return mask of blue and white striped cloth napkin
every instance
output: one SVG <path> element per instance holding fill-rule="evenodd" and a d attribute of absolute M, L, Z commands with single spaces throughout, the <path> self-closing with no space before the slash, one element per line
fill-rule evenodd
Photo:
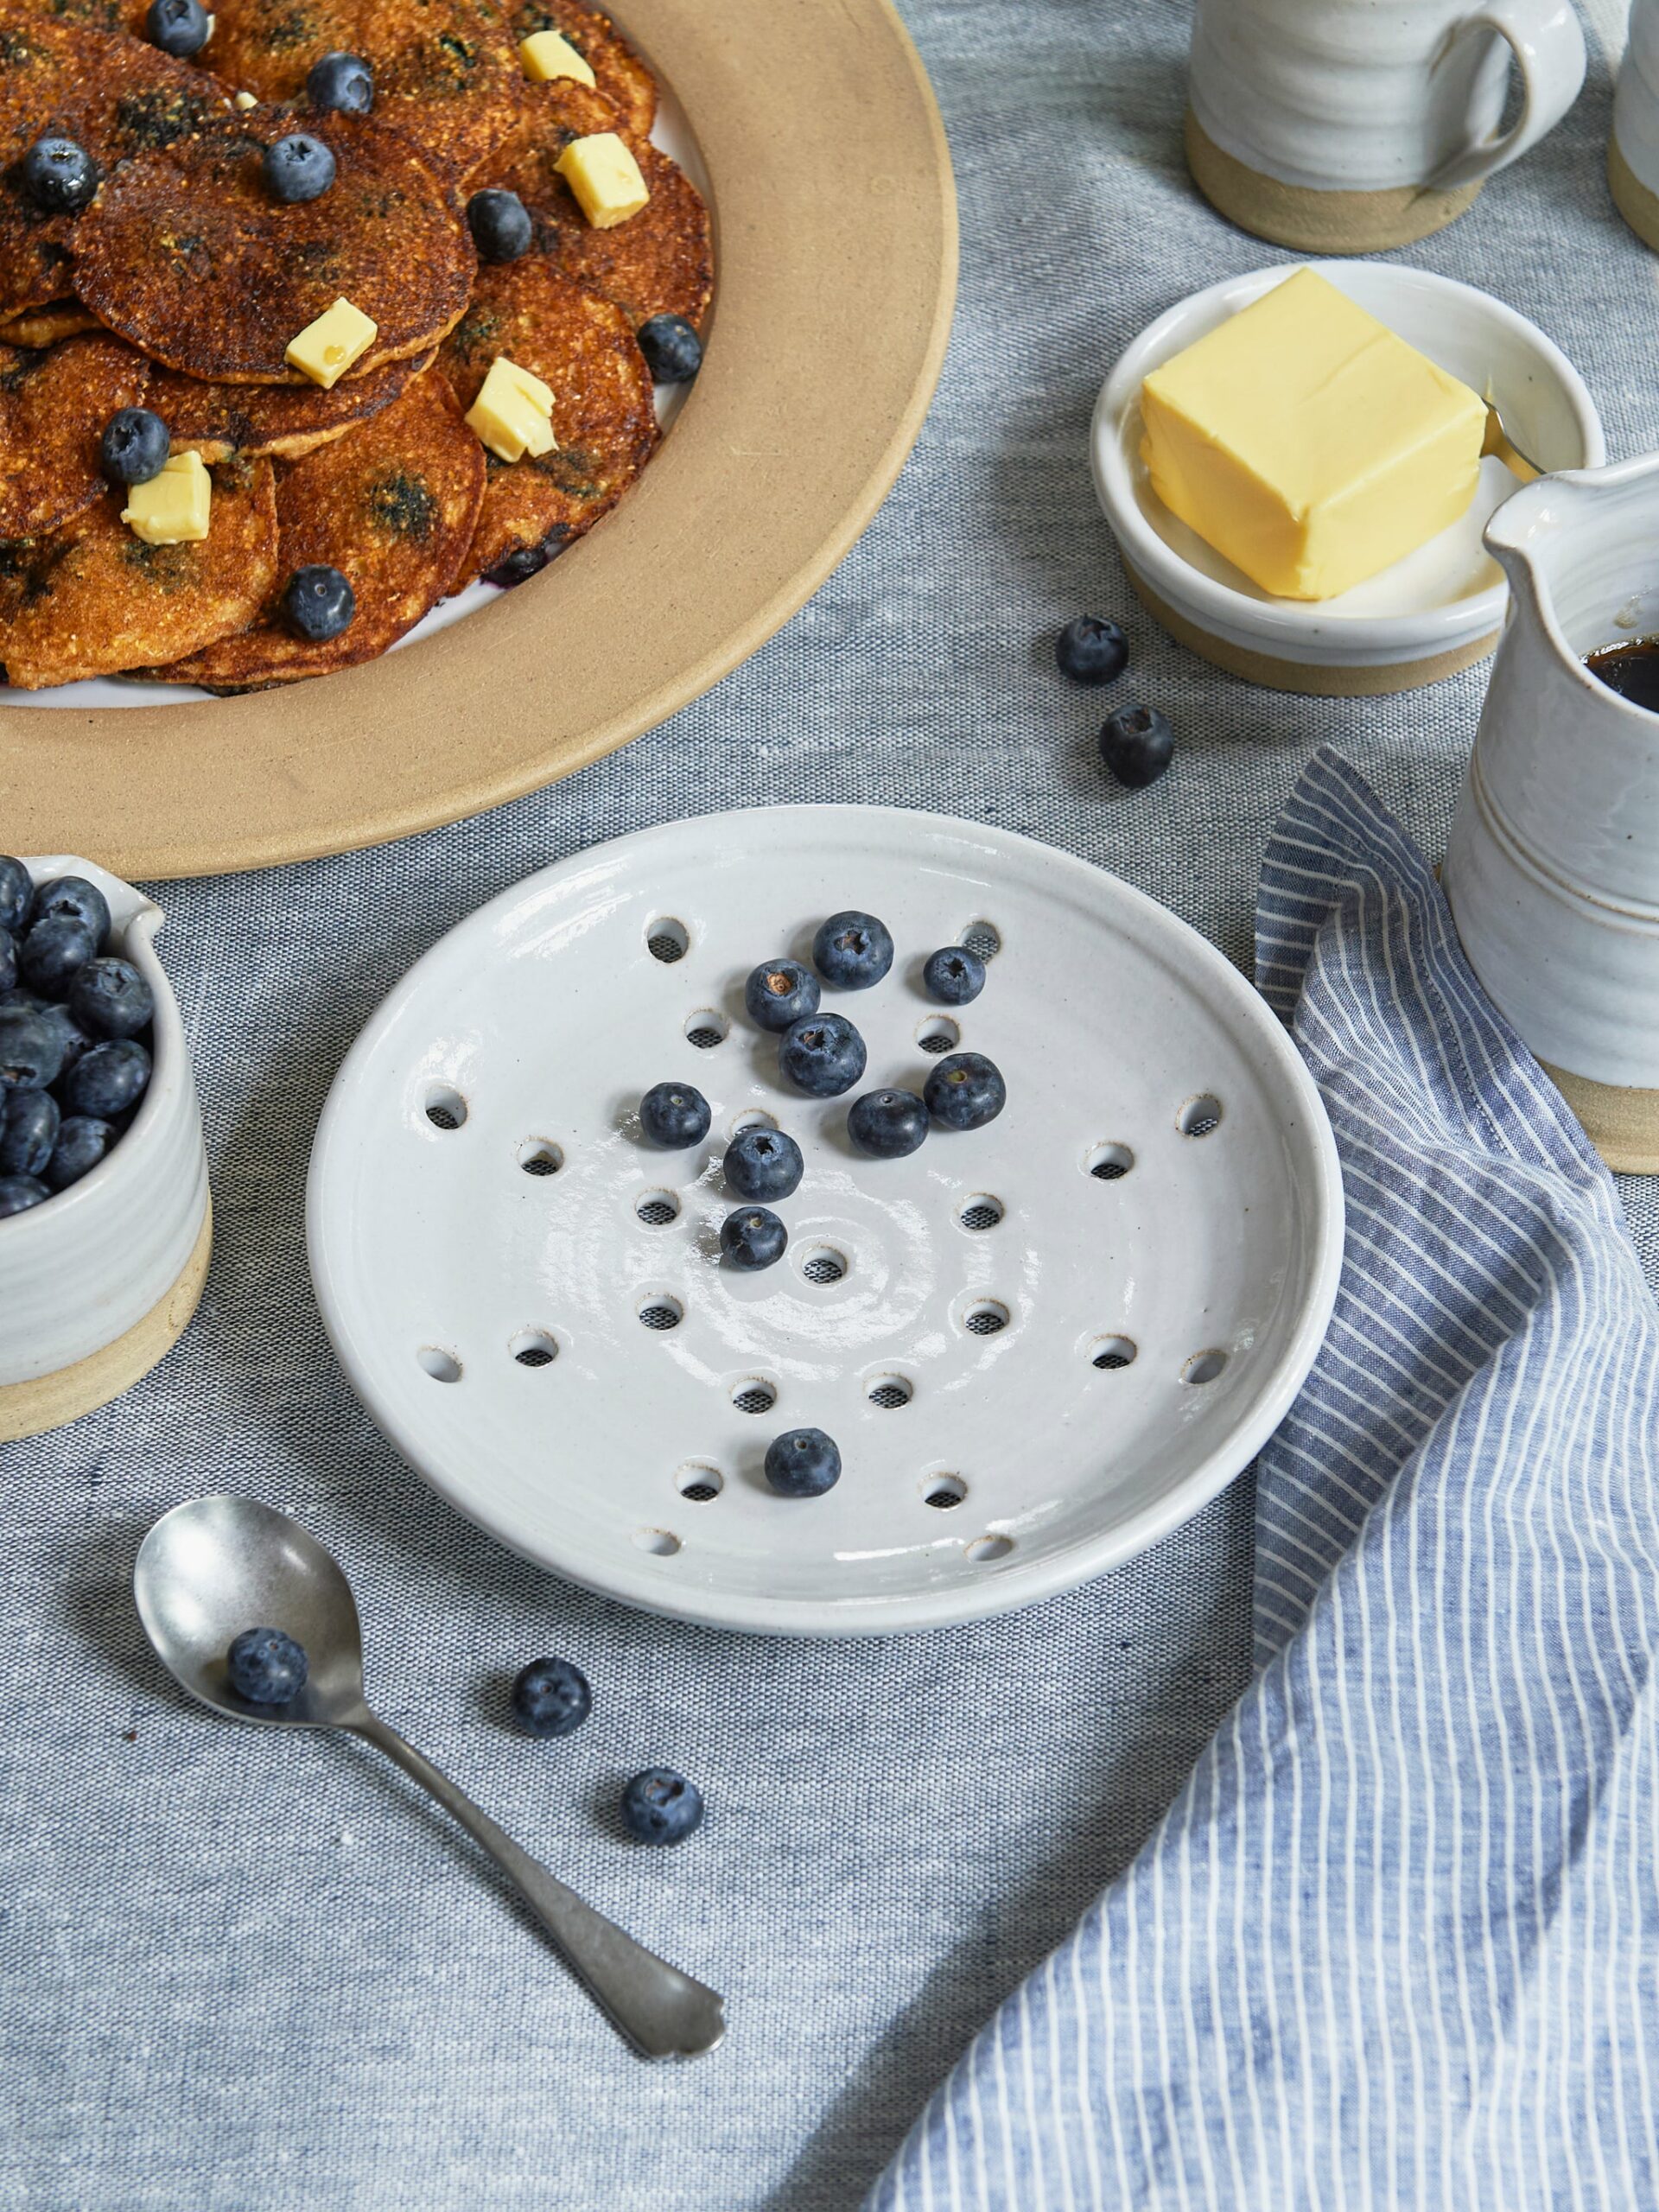
<path fill-rule="evenodd" d="M 1341 1154 L 1348 1206 L 1347 1258 L 1332 1332 L 1306 1389 L 1259 1464 L 1255 1610 L 1259 1672 L 1154 1838 L 1062 1948 L 1006 2003 L 939 2090 L 868 2202 L 869 2212 L 1075 2212 L 1082 2207 L 1423 2208 L 1457 2212 L 1659 2207 L 1659 1488 L 1655 1481 L 1659 1326 L 1609 1178 L 1537 1065 L 1479 993 L 1430 868 L 1354 772 L 1328 752 L 1313 760 L 1281 818 L 1262 873 L 1257 976 L 1321 1084 Z"/>

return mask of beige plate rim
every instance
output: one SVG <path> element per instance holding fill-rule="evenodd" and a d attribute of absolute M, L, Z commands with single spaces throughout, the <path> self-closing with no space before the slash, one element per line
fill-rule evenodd
<path fill-rule="evenodd" d="M 839 563 L 875 513 L 917 438 L 943 366 L 958 267 L 956 197 L 944 130 L 921 62 L 889 0 L 724 0 L 716 16 L 690 0 L 634 0 L 617 11 L 690 116 L 713 189 L 719 289 L 705 368 L 662 451 L 620 508 L 545 575 L 403 652 L 330 677 L 240 699 L 105 710 L 0 708 L 0 774 L 11 849 L 81 851 L 137 881 L 252 868 L 380 844 L 519 798 L 627 743 L 709 690 L 781 627 Z"/>

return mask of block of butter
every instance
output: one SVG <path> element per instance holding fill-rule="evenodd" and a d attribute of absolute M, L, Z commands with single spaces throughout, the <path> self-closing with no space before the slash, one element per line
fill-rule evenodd
<path fill-rule="evenodd" d="M 143 483 L 130 486 L 121 520 L 141 539 L 154 546 L 205 541 L 209 535 L 212 478 L 197 452 L 190 451 L 169 457 L 158 474 Z"/>
<path fill-rule="evenodd" d="M 333 305 L 296 335 L 284 350 L 288 362 L 326 391 L 331 388 L 372 346 L 378 334 L 377 323 L 341 296 Z"/>
<path fill-rule="evenodd" d="M 608 132 L 576 138 L 566 146 L 554 166 L 569 184 L 591 226 L 601 229 L 613 227 L 640 212 L 649 201 L 649 192 L 633 153 L 619 135 Z"/>
<path fill-rule="evenodd" d="M 1268 594 L 1302 601 L 1328 599 L 1378 573 L 1446 528 L 1468 508 L 1477 484 L 1485 421 L 1485 405 L 1474 391 L 1415 350 L 1312 269 L 1302 269 L 1152 372 L 1142 384 L 1143 458 L 1162 503 Z"/>
<path fill-rule="evenodd" d="M 555 449 L 556 442 L 550 423 L 553 394 L 545 383 L 502 354 L 494 359 L 477 397 L 464 418 L 483 443 L 505 462 L 516 462 L 528 454 L 534 457 Z"/>
<path fill-rule="evenodd" d="M 593 89 L 597 86 L 594 73 L 584 57 L 559 33 L 550 29 L 536 32 L 521 41 L 518 49 L 524 73 L 531 81 L 539 83 L 561 79 L 573 79 Z"/>

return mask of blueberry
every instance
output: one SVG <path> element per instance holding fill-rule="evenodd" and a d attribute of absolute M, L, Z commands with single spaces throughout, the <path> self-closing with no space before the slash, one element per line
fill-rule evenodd
<path fill-rule="evenodd" d="M 740 1199 L 751 1202 L 771 1202 L 788 1198 L 798 1189 L 804 1173 L 804 1160 L 798 1143 L 789 1135 L 761 1124 L 741 1131 L 729 1143 L 723 1160 L 727 1185 Z"/>
<path fill-rule="evenodd" d="M 1099 732 L 1098 745 L 1102 762 L 1119 783 L 1131 789 L 1144 788 L 1158 779 L 1170 766 L 1174 748 L 1173 732 L 1166 716 L 1157 709 L 1137 704 L 1121 709 L 1108 718 Z"/>
<path fill-rule="evenodd" d="M 32 924 L 23 941 L 18 961 L 18 973 L 22 984 L 31 990 L 58 998 L 66 996 L 78 971 L 98 955 L 99 938 L 71 914 L 51 914 Z"/>
<path fill-rule="evenodd" d="M 466 219 L 480 260 L 491 264 L 514 262 L 528 251 L 533 240 L 531 218 L 517 194 L 493 188 L 474 193 L 466 205 Z"/>
<path fill-rule="evenodd" d="M 902 1158 L 917 1151 L 928 1134 L 929 1111 L 923 1099 L 910 1091 L 885 1090 L 865 1094 L 849 1109 L 848 1131 L 858 1148 L 874 1158 Z"/>
<path fill-rule="evenodd" d="M 45 1184 L 35 1178 L 29 1176 L 0 1177 L 0 1219 L 19 1213 L 42 1202 L 51 1195 Z"/>
<path fill-rule="evenodd" d="M 175 58 L 188 58 L 196 54 L 207 43 L 213 24 L 200 0 L 151 0 L 144 18 L 144 34 L 149 42 Z"/>
<path fill-rule="evenodd" d="M 309 106 L 319 111 L 334 111 L 351 114 L 368 113 L 373 105 L 374 88 L 372 69 L 367 60 L 346 51 L 333 50 L 322 54 L 311 68 L 305 81 Z"/>
<path fill-rule="evenodd" d="M 1104 685 L 1115 680 L 1125 669 L 1128 657 L 1128 642 L 1121 627 L 1114 621 L 1086 615 L 1077 617 L 1060 632 L 1055 642 L 1055 658 L 1061 672 L 1077 683 L 1092 686 Z"/>
<path fill-rule="evenodd" d="M 765 1475 L 769 1484 L 778 1494 L 791 1497 L 819 1496 L 832 1488 L 840 1478 L 842 1465 L 837 1446 L 825 1433 L 815 1427 L 802 1427 L 785 1433 L 773 1440 L 766 1453 Z"/>
<path fill-rule="evenodd" d="M 861 990 L 879 982 L 888 972 L 893 959 L 893 940 L 885 925 L 877 918 L 855 911 L 845 911 L 831 916 L 820 927 L 814 939 L 813 959 L 820 975 L 833 988 Z"/>
<path fill-rule="evenodd" d="M 788 1230 L 777 1214 L 764 1207 L 745 1207 L 728 1215 L 720 1230 L 720 1244 L 726 1262 L 741 1271 L 759 1271 L 771 1267 L 782 1258 L 788 1243 Z"/>
<path fill-rule="evenodd" d="M 752 971 L 745 985 L 745 1006 L 751 1019 L 763 1030 L 779 1033 L 798 1020 L 817 1013 L 822 997 L 817 980 L 804 968 L 791 959 L 781 957 L 763 963 Z"/>
<path fill-rule="evenodd" d="M 0 1092 L 0 1176 L 41 1178 L 53 1154 L 59 1131 L 60 1116 L 57 1102 L 45 1090 L 10 1089 Z"/>
<path fill-rule="evenodd" d="M 703 1818 L 703 1801 L 696 1786 L 671 1769 L 654 1766 L 634 1776 L 626 1785 L 620 1798 L 621 1818 L 631 1834 L 643 1843 L 658 1846 L 676 1845 L 691 1835 Z"/>
<path fill-rule="evenodd" d="M 118 1039 L 96 1045 L 82 1057 L 60 1085 L 60 1102 L 71 1115 L 110 1120 L 130 1109 L 143 1096 L 150 1080 L 151 1063 L 148 1051 L 134 1039 Z"/>
<path fill-rule="evenodd" d="M 944 1127 L 958 1130 L 976 1129 L 993 1121 L 1003 1109 L 1007 1097 L 1005 1082 L 995 1065 L 984 1055 L 970 1052 L 950 1055 L 939 1061 L 928 1076 L 925 1088 L 925 1103 L 931 1115 Z"/>
<path fill-rule="evenodd" d="M 531 1735 L 545 1739 L 571 1734 L 588 1718 L 593 1702 L 590 1687 L 586 1676 L 573 1662 L 556 1657 L 545 1657 L 529 1663 L 515 1678 L 511 1696 L 513 1713 L 519 1725 Z"/>
<path fill-rule="evenodd" d="M 11 856 L 0 855 L 0 925 L 15 935 L 20 933 L 28 917 L 34 896 L 33 880 L 22 861 Z"/>
<path fill-rule="evenodd" d="M 72 982 L 67 1003 L 69 1014 L 82 1030 L 100 1039 L 133 1037 L 149 1025 L 154 1014 L 154 1000 L 149 985 L 134 965 L 121 957 L 106 956 L 95 958 L 78 971 Z"/>
<path fill-rule="evenodd" d="M 977 998 L 984 986 L 986 973 L 984 963 L 975 954 L 963 946 L 947 946 L 931 954 L 924 968 L 924 984 L 930 996 L 940 1003 L 954 1006 L 966 1005 Z"/>
<path fill-rule="evenodd" d="M 44 1014 L 24 1004 L 14 1003 L 0 1007 L 0 1092 L 9 1090 L 43 1090 L 57 1079 L 63 1067 L 64 1048 L 56 1028 Z"/>
<path fill-rule="evenodd" d="M 149 481 L 160 474 L 170 453 L 170 432 L 163 419 L 148 408 L 128 406 L 113 414 L 103 431 L 100 449 L 103 474 L 113 483 L 134 486 Z"/>
<path fill-rule="evenodd" d="M 43 883 L 35 893 L 30 912 L 30 922 L 64 916 L 80 922 L 96 938 L 95 950 L 100 950 L 111 927 L 111 913 L 106 899 L 95 885 L 79 876 L 67 875 Z"/>
<path fill-rule="evenodd" d="M 232 1688 L 246 1702 L 265 1706 L 281 1706 L 291 1703 L 305 1687 L 308 1669 L 304 1648 L 280 1629 L 260 1625 L 240 1633 L 229 1646 L 226 1671 Z"/>
<path fill-rule="evenodd" d="M 10 929 L 0 925 L 0 994 L 10 993 L 16 987 L 17 982 L 18 959 L 16 941 Z"/>
<path fill-rule="evenodd" d="M 98 188 L 100 175 L 95 164 L 82 148 L 66 137 L 48 135 L 38 139 L 27 151 L 21 167 L 21 181 L 24 195 L 41 211 L 49 213 L 76 214 L 91 202 Z"/>
<path fill-rule="evenodd" d="M 38 1014 L 57 1043 L 60 1054 L 58 1076 L 67 1075 L 95 1041 L 81 1029 L 65 1004 L 34 998 L 31 994 L 16 994 L 17 1000 L 29 1001 L 31 1010 Z"/>
<path fill-rule="evenodd" d="M 349 580 L 337 569 L 321 563 L 301 567 L 289 577 L 283 595 L 283 612 L 291 631 L 309 643 L 324 643 L 342 633 L 355 618 L 355 595 Z"/>
<path fill-rule="evenodd" d="M 637 331 L 637 340 L 655 384 L 670 385 L 689 382 L 697 376 L 702 363 L 702 346 L 694 326 L 684 318 L 673 314 L 660 314 L 651 318 Z"/>
<path fill-rule="evenodd" d="M 690 1085 L 665 1082 L 656 1085 L 641 1098 L 639 1112 L 642 1130 L 650 1142 L 667 1149 L 683 1149 L 700 1143 L 708 1133 L 712 1120 L 709 1106 L 700 1092 Z"/>
<path fill-rule="evenodd" d="M 483 575 L 482 580 L 504 590 L 516 588 L 543 570 L 563 547 L 561 543 L 515 547 Z"/>
<path fill-rule="evenodd" d="M 336 178 L 335 156 L 321 140 L 307 132 L 294 132 L 276 140 L 264 149 L 262 164 L 265 182 L 273 197 L 282 205 L 302 204 L 316 200 L 329 189 Z"/>
<path fill-rule="evenodd" d="M 779 1046 L 779 1069 L 784 1077 L 806 1095 L 820 1097 L 838 1096 L 854 1087 L 864 1074 L 868 1053 L 857 1029 L 842 1015 L 823 1013 L 797 1022 L 784 1034 Z"/>
<path fill-rule="evenodd" d="M 71 1116 L 61 1120 L 55 1146 L 42 1174 L 48 1189 L 55 1192 L 67 1187 L 98 1165 L 117 1137 L 113 1126 L 105 1121 L 86 1116 Z"/>

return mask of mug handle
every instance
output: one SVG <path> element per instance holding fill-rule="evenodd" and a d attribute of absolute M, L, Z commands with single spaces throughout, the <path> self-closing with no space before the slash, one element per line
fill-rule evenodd
<path fill-rule="evenodd" d="M 1548 134 L 1569 110 L 1581 88 L 1587 68 L 1584 35 L 1572 0 L 1495 0 L 1493 4 L 1461 20 L 1453 29 L 1448 45 L 1478 31 L 1495 32 L 1508 43 L 1522 76 L 1522 105 L 1519 119 L 1505 135 L 1478 141 L 1446 163 L 1428 181 L 1436 191 L 1476 181 L 1513 162 Z"/>

